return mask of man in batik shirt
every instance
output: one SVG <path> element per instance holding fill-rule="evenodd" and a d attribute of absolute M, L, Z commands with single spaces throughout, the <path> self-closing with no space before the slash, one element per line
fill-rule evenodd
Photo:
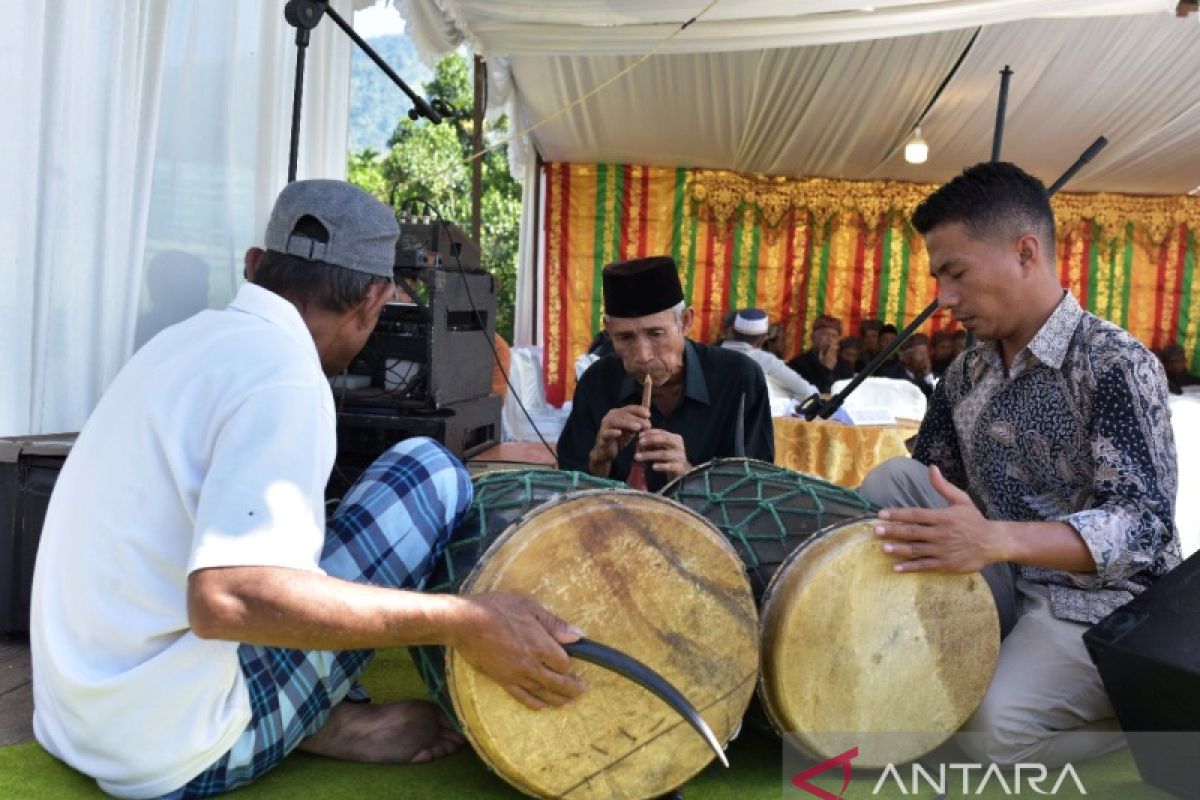
<path fill-rule="evenodd" d="M 1103 754 L 1124 744 L 1112 707 L 1080 637 L 1085 629 L 1131 599 L 1179 563 L 1179 542 L 1173 523 L 1177 465 L 1162 367 L 1153 354 L 1122 329 L 1087 312 L 1060 285 L 1055 266 L 1053 217 L 1044 185 L 1009 163 L 976 164 L 920 204 L 912 221 L 925 238 L 939 302 L 980 342 L 952 364 L 934 392 L 911 459 L 893 459 L 870 473 L 861 491 L 887 507 L 877 530 L 883 551 L 894 558 L 896 571 L 982 572 L 996 597 L 1003 638 L 997 670 L 983 702 L 963 728 L 962 747 L 980 761 L 1057 765 Z"/>

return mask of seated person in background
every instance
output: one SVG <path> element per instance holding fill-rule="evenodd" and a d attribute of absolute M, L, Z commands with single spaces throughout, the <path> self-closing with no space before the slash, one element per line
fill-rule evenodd
<path fill-rule="evenodd" d="M 1011 164 L 998 162 L 974 165 L 919 204 L 912 223 L 925 238 L 939 302 L 978 335 L 980 343 L 955 361 L 937 386 L 919 432 L 913 459 L 893 458 L 869 473 L 861 492 L 884 507 L 876 534 L 898 572 L 982 573 L 996 599 L 1002 639 L 998 665 L 986 694 L 956 742 L 975 760 L 1004 764 L 1027 762 L 1053 767 L 1098 756 L 1125 745 L 1099 674 L 1081 641 L 1084 631 L 1154 583 L 1180 562 L 1180 546 L 1174 523 L 1177 463 L 1163 370 L 1151 353 L 1126 331 L 1086 311 L 1061 286 L 1055 262 L 1054 219 L 1043 183 Z"/>
<path fill-rule="evenodd" d="M 626 481 L 635 459 L 646 466 L 647 489 L 655 492 L 668 481 L 713 458 L 740 455 L 773 462 L 774 444 L 769 398 L 762 370 L 750 359 L 731 350 L 698 343 L 686 338 L 693 320 L 693 309 L 686 307 L 675 263 L 669 255 L 610 264 L 602 271 L 606 326 L 617 352 L 596 362 L 585 372 L 575 388 L 571 412 L 557 446 L 560 468 Z M 653 382 L 650 410 L 642 408 L 643 381 L 648 375 Z"/>
<path fill-rule="evenodd" d="M 766 378 L 769 388 L 774 388 L 777 393 L 801 401 L 818 392 L 817 388 L 800 376 L 776 356 L 761 348 L 770 328 L 766 313 L 760 309 L 741 309 L 736 315 L 730 339 L 722 343 L 722 347 L 743 354 L 758 364 Z"/>
<path fill-rule="evenodd" d="M 931 367 L 934 377 L 940 378 L 952 362 L 955 356 L 953 334 L 947 330 L 939 330 L 930 336 L 929 351 Z"/>
<path fill-rule="evenodd" d="M 778 323 L 772 323 L 769 327 L 762 349 L 772 354 L 782 360 L 784 352 L 784 338 L 782 334 L 782 326 Z"/>
<path fill-rule="evenodd" d="M 611 354 L 613 351 L 612 343 L 606 331 L 602 329 L 595 336 L 590 344 L 587 351 L 587 355 L 594 355 L 601 357 Z"/>
<path fill-rule="evenodd" d="M 737 309 L 730 309 L 722 317 L 718 337 L 714 340 L 713 345 L 718 347 L 731 338 L 735 319 L 738 313 Z"/>
<path fill-rule="evenodd" d="M 885 363 L 877 374 L 881 377 L 885 377 L 908 381 L 918 387 L 927 398 L 932 395 L 934 380 L 931 369 L 928 348 L 929 339 L 924 334 L 916 333 L 911 336 L 901 345 L 899 361 Z"/>
<path fill-rule="evenodd" d="M 879 350 L 881 351 L 888 347 L 897 337 L 898 331 L 895 325 L 889 323 L 882 326 L 879 338 Z M 884 368 L 888 365 L 893 364 L 898 360 L 897 354 L 893 353 L 884 363 Z"/>
<path fill-rule="evenodd" d="M 494 336 L 495 356 L 491 386 L 491 394 L 503 397 L 507 394 L 508 387 L 506 377 L 509 373 L 511 366 L 511 348 L 503 337 L 498 332 Z"/>
<path fill-rule="evenodd" d="M 857 337 L 844 337 L 838 343 L 838 363 L 836 380 L 852 377 L 860 369 L 858 365 L 861 359 L 863 351 L 863 341 Z"/>
<path fill-rule="evenodd" d="M 879 319 L 864 319 L 859 326 L 859 335 L 862 341 L 862 350 L 859 358 L 855 365 L 856 369 L 860 370 L 872 359 L 877 355 L 880 349 L 879 340 L 883 324 Z"/>
<path fill-rule="evenodd" d="M 1160 358 L 1164 366 L 1170 392 L 1176 394 L 1183 394 L 1183 386 L 1191 386 L 1200 385 L 1200 378 L 1188 372 L 1184 349 L 1179 344 L 1173 344 L 1163 348 Z"/>
<path fill-rule="evenodd" d="M 341 372 L 364 344 L 393 293 L 393 270 L 399 229 L 393 211 L 348 182 L 294 181 L 279 194 L 265 233 L 266 251 L 252 247 L 245 256 L 247 283 L 225 310 L 206 310 L 159 333 L 133 356 L 106 390 L 64 464 L 46 514 L 33 582 L 31 636 L 35 735 L 49 752 L 96 780 L 107 793 L 128 797 L 208 796 L 250 783 L 296 749 L 344 760 L 417 764 L 450 754 L 464 742 L 430 702 L 412 700 L 370 705 L 357 680 L 378 647 L 434 643 L 449 645 L 531 708 L 564 703 L 583 690 L 561 645 L 580 635 L 531 599 L 501 594 L 461 596 L 416 593 L 471 499 L 472 485 L 462 464 L 429 438 L 410 438 L 389 449 L 365 471 L 327 522 L 324 492 L 336 457 L 335 408 L 327 376 Z"/>
<path fill-rule="evenodd" d="M 812 347 L 786 364 L 808 382 L 817 387 L 820 393 L 828 394 L 834 381 L 837 380 L 838 356 L 837 346 L 842 327 L 840 320 L 830 315 L 821 315 L 814 322 L 812 332 Z"/>
<path fill-rule="evenodd" d="M 967 334 L 965 330 L 960 328 L 954 332 L 952 336 L 953 348 L 953 356 L 956 357 L 966 350 L 966 346 Z"/>

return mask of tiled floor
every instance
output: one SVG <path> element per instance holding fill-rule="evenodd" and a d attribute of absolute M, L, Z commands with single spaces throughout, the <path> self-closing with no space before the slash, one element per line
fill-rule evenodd
<path fill-rule="evenodd" d="M 33 740 L 31 721 L 33 707 L 29 647 L 26 641 L 0 639 L 0 747 Z"/>

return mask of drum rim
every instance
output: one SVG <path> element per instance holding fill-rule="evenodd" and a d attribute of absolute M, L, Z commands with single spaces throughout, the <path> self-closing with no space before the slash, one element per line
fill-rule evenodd
<path fill-rule="evenodd" d="M 747 457 L 719 457 L 706 462 L 671 480 L 660 489 L 658 494 L 674 499 L 671 492 L 677 491 L 684 481 L 707 470 L 729 464 L 752 464 L 765 465 L 770 470 L 764 470 L 764 476 L 776 474 L 785 474 L 799 476 L 807 480 L 826 485 L 846 494 L 857 496 L 874 506 L 873 512 L 863 512 L 871 516 L 883 507 L 864 497 L 855 490 L 841 485 L 820 476 L 796 470 L 764 460 Z"/>
<path fill-rule="evenodd" d="M 674 499 L 657 494 L 619 486 L 608 488 L 601 487 L 563 492 L 540 504 L 506 526 L 480 556 L 457 589 L 458 594 L 473 586 L 482 565 L 495 555 L 495 551 L 516 534 L 516 530 L 541 514 L 565 504 L 584 498 L 616 495 L 631 498 L 648 498 L 653 503 L 666 503 L 702 522 L 706 534 L 725 549 L 736 561 L 741 562 L 741 558 L 717 526 L 701 514 Z M 748 576 L 744 576 L 749 587 Z"/>
<path fill-rule="evenodd" d="M 515 467 L 490 470 L 471 476 L 470 481 L 474 490 L 481 483 L 486 483 L 494 479 L 518 475 L 541 476 L 553 476 L 572 475 L 581 476 L 587 480 L 601 482 L 608 485 L 596 485 L 590 486 L 585 489 L 571 489 L 566 491 L 581 491 L 592 489 L 620 488 L 625 485 L 614 480 L 575 470 L 565 470 L 542 468 L 524 468 Z"/>
<path fill-rule="evenodd" d="M 768 625 L 771 621 L 770 602 L 795 561 L 803 557 L 806 551 L 825 536 L 844 528 L 848 528 L 879 519 L 876 515 L 871 514 L 833 524 L 814 532 L 781 562 L 763 594 L 759 607 L 759 650 L 765 650 Z M 756 693 L 770 724 L 777 734 L 788 737 L 789 741 L 807 750 L 805 734 L 785 730 L 781 713 L 772 704 L 770 691 L 767 686 L 768 675 L 767 660 L 760 651 L 760 668 Z M 990 664 L 988 684 L 997 666 L 999 655 L 999 620 L 996 616 L 996 649 Z M 983 581 L 980 573 L 966 573 L 961 575 L 976 577 Z M 950 739 L 956 731 L 948 731 L 942 742 Z M 921 573 L 914 573 L 911 577 L 919 577 Z M 811 754 L 824 758 L 820 753 Z"/>
<path fill-rule="evenodd" d="M 565 505 L 586 499 L 616 495 L 628 498 L 642 498 L 654 505 L 665 505 L 697 521 L 707 540 L 715 544 L 737 565 L 743 566 L 742 559 L 717 526 L 705 517 L 682 503 L 659 494 L 619 486 L 608 488 L 594 488 L 564 492 L 538 505 L 519 518 L 509 523 L 481 555 L 457 589 L 457 594 L 464 595 L 474 588 L 484 565 L 495 558 L 497 550 L 517 535 L 522 527 L 540 515 Z M 487 747 L 482 746 L 478 737 L 463 720 L 465 716 L 460 706 L 455 688 L 452 648 L 446 648 L 445 669 L 446 693 L 450 700 L 463 732 L 478 757 L 506 783 L 523 793 L 535 796 L 533 787 L 522 782 L 495 763 Z M 756 694 L 761 678 L 761 641 L 759 612 L 748 575 L 744 568 L 736 571 L 743 585 L 745 594 L 750 600 L 750 609 L 754 622 L 751 642 L 756 651 L 756 667 L 752 676 L 737 685 L 732 694 L 748 683 L 752 686 L 747 697 L 747 707 Z M 721 743 L 724 748 L 738 735 L 741 725 L 734 725 Z M 708 759 L 697 767 L 686 780 L 693 778 L 710 765 L 714 757 L 710 753 Z M 671 729 L 688 724 L 681 718 Z"/>
<path fill-rule="evenodd" d="M 739 456 L 721 457 L 715 458 L 696 466 L 665 484 L 657 493 L 663 496 L 670 497 L 668 490 L 676 489 L 684 480 L 707 469 L 714 467 L 732 463 L 752 463 L 766 465 L 776 472 L 780 471 L 803 475 L 807 477 L 816 477 L 821 480 L 818 476 L 812 476 L 792 470 L 774 463 L 755 458 Z"/>

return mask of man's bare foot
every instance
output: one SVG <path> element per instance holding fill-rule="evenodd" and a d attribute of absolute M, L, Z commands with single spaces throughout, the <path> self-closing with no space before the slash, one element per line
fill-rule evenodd
<path fill-rule="evenodd" d="M 374 763 L 425 763 L 448 755 L 458 750 L 464 743 L 463 737 L 455 731 L 435 705 L 422 700 L 408 700 L 386 704 L 373 704 L 342 702 L 332 710 L 324 726 L 298 745 L 300 750 L 336 759 Z"/>

